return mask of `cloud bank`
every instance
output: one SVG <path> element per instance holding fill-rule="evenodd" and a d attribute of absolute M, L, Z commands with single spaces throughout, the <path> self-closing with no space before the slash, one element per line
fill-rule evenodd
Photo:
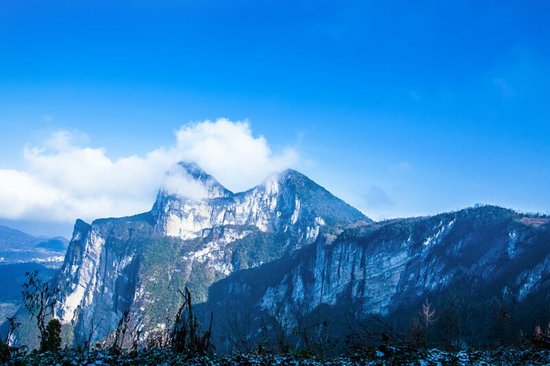
<path fill-rule="evenodd" d="M 129 215 L 150 210 L 159 187 L 174 187 L 178 193 L 197 197 L 197 187 L 186 185 L 186 178 L 174 176 L 174 165 L 183 160 L 194 162 L 216 178 L 230 190 L 241 191 L 256 185 L 272 172 L 295 166 L 299 163 L 298 152 L 290 147 L 274 153 L 265 137 L 253 135 L 250 125 L 246 122 L 219 119 L 215 121 L 196 122 L 184 125 L 176 132 L 173 146 L 155 149 L 142 156 L 134 155 L 112 159 L 105 148 L 88 147 L 76 142 L 78 136 L 65 131 L 57 132 L 39 146 L 25 147 L 24 153 L 25 168 L 18 170 L 0 168 L 0 218 L 11 220 L 31 220 L 51 222 L 71 222 L 78 218 L 89 220 L 100 217 L 112 217 Z"/>

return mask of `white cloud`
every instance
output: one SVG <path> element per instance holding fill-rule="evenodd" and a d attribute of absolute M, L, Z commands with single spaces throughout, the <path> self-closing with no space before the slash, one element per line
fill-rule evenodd
<path fill-rule="evenodd" d="M 196 197 L 201 192 L 191 184 L 185 186 L 189 181 L 173 173 L 173 167 L 180 160 L 193 161 L 215 177 L 230 190 L 239 191 L 249 188 L 260 182 L 271 172 L 294 166 L 298 163 L 298 153 L 292 148 L 286 148 L 280 153 L 273 153 L 265 137 L 253 135 L 249 124 L 245 122 L 233 122 L 226 119 L 185 124 L 176 133 L 176 140 L 173 146 L 166 148 L 158 148 L 142 156 L 133 155 L 112 159 L 105 148 L 86 147 L 82 142 L 88 140 L 85 135 L 59 131 L 40 146 L 24 148 L 25 168 L 20 170 L 0 169 L 0 218 L 15 220 L 24 219 L 57 222 L 71 222 L 78 217 L 88 220 L 100 217 L 129 215 L 149 210 L 152 205 L 157 189 L 162 186 L 172 188 L 177 192 Z"/>
<path fill-rule="evenodd" d="M 177 148 L 180 160 L 186 160 L 195 162 L 205 170 L 214 176 L 231 190 L 240 191 L 250 188 L 251 184 L 259 182 L 272 172 L 296 165 L 298 158 L 296 151 L 291 148 L 284 149 L 281 154 L 274 154 L 263 136 L 253 138 L 249 123 L 243 122 L 234 122 L 224 119 L 220 119 L 215 122 L 207 121 L 183 126 L 177 133 Z"/>
<path fill-rule="evenodd" d="M 206 186 L 194 180 L 186 174 L 182 174 L 182 170 L 177 166 L 173 166 L 166 174 L 161 186 L 163 190 L 181 196 L 188 197 L 192 199 L 202 199 L 208 197 L 208 190 Z"/>

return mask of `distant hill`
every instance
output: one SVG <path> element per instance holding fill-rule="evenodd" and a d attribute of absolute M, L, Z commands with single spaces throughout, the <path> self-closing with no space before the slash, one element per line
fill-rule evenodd
<path fill-rule="evenodd" d="M 50 268 L 57 268 L 61 266 L 66 251 L 68 246 L 68 240 L 62 237 L 48 238 L 39 238 L 15 229 L 0 225 L 0 265 L 5 264 L 28 263 L 41 263 Z"/>
<path fill-rule="evenodd" d="M 48 238 L 39 238 L 15 229 L 0 225 L 0 319 L 3 321 L 6 317 L 14 314 L 21 302 L 21 287 L 25 280 L 25 273 L 38 270 L 44 279 L 50 279 L 61 265 L 68 246 L 68 240 L 62 237 Z"/>
<path fill-rule="evenodd" d="M 25 233 L 21 231 L 4 226 L 0 225 L 0 250 L 13 249 L 16 247 L 21 249 L 24 248 L 32 247 L 36 244 L 38 239 L 31 235 Z"/>

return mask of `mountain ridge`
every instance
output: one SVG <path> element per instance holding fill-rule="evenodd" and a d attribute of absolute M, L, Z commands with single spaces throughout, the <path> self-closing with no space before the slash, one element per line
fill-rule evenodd
<path fill-rule="evenodd" d="M 462 337 L 470 344 L 485 344 L 501 336 L 513 339 L 513 332 L 523 331 L 526 335 L 539 323 L 546 324 L 550 318 L 550 308 L 537 308 L 532 304 L 550 300 L 550 216 L 539 217 L 547 222 L 535 227 L 523 219 L 533 217 L 495 206 L 466 208 L 456 212 L 439 214 L 431 217 L 387 221 L 347 229 L 331 240 L 320 237 L 314 244 L 297 250 L 289 256 L 255 268 L 234 273 L 212 285 L 204 312 L 222 314 L 216 332 L 223 335 L 225 329 L 237 319 L 247 319 L 249 330 L 240 336 L 244 339 L 260 341 L 253 330 L 262 325 L 272 329 L 291 329 L 313 327 L 335 318 L 353 328 L 370 318 L 381 319 L 384 324 L 394 324 L 395 332 L 406 333 L 410 323 L 419 313 L 425 299 L 430 298 L 437 312 L 446 316 L 452 311 L 467 311 L 448 308 L 448 295 L 454 291 L 467 300 L 470 307 L 470 318 L 462 320 Z M 506 329 L 499 329 L 499 313 L 490 309 L 497 304 L 511 316 Z M 229 350 L 236 345 L 226 342 L 231 336 L 226 335 L 217 341 L 221 349 Z M 345 330 L 332 324 L 330 332 L 341 335 L 340 341 L 345 338 Z M 450 331 L 437 323 L 436 329 L 443 334 Z M 380 327 L 380 319 L 367 326 Z M 233 308 L 235 313 L 229 314 L 221 309 Z M 255 314 L 247 318 L 244 314 Z M 321 331 L 315 328 L 309 332 Z"/>
<path fill-rule="evenodd" d="M 332 318 L 343 309 L 352 309 L 358 317 L 375 314 L 403 319 L 425 294 L 440 288 L 436 283 L 461 282 L 463 273 L 470 274 L 479 290 L 486 283 L 500 283 L 499 271 L 514 274 L 514 283 L 524 284 L 536 278 L 546 278 L 550 272 L 550 262 L 544 235 L 540 238 L 534 234 L 549 231 L 550 217 L 524 214 L 494 206 L 482 206 L 431 216 L 390 220 L 375 222 L 296 170 L 287 170 L 271 175 L 260 184 L 245 191 L 232 193 L 196 165 L 180 164 L 179 169 L 186 179 L 177 181 L 192 185 L 198 182 L 205 187 L 202 196 L 186 196 L 179 190 L 160 189 L 150 211 L 128 217 L 96 219 L 90 224 L 77 219 L 65 260 L 53 283 L 60 291 L 55 310 L 73 345 L 102 341 L 111 335 L 124 313 L 129 315 L 128 330 L 140 336 L 136 341 L 142 344 L 167 332 L 179 304 L 178 290 L 188 286 L 201 310 L 213 310 L 222 321 L 227 321 L 227 309 L 234 306 L 258 315 L 254 321 L 265 321 L 277 330 L 282 316 L 296 326 L 306 317 L 322 309 Z M 494 247 L 509 254 L 508 267 L 493 266 L 502 259 Z M 525 260 L 531 241 L 537 247 L 538 260 Z M 230 346 L 219 337 L 223 330 L 215 325 L 220 350 Z M 21 327 L 21 334 L 31 331 L 28 323 Z M 528 289 L 523 290 L 524 296 L 538 296 Z M 483 263 L 490 263 L 493 272 L 484 270 Z M 522 268 L 521 275 L 507 268 Z M 519 293 L 519 284 L 509 288 Z M 235 304 L 223 303 L 224 299 L 231 299 Z"/>
<path fill-rule="evenodd" d="M 210 284 L 236 271 L 266 263 L 313 242 L 321 235 L 333 234 L 358 221 L 371 222 L 362 213 L 347 204 L 299 172 L 291 170 L 269 176 L 264 182 L 244 192 L 232 193 L 196 165 L 180 164 L 181 172 L 171 171 L 173 175 L 184 174 L 186 184 L 197 182 L 207 187 L 208 194 L 200 199 L 161 189 L 150 211 L 128 217 L 96 219 L 90 224 L 78 219 L 65 260 L 53 283 L 61 290 L 55 311 L 65 327 L 71 327 L 74 335 L 73 344 L 80 344 L 90 337 L 94 342 L 103 339 L 112 332 L 124 312 L 129 310 L 131 319 L 130 328 L 141 333 L 144 342 L 166 327 L 166 315 L 175 313 L 179 299 L 176 291 L 184 286 L 191 288 L 197 301 L 205 301 Z"/>

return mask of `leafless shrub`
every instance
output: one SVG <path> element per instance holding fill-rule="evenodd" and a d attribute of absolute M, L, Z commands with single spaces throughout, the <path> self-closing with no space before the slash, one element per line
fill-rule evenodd
<path fill-rule="evenodd" d="M 208 330 L 201 332 L 199 323 L 193 313 L 192 298 L 191 294 L 187 288 L 179 292 L 183 299 L 183 303 L 178 310 L 175 322 L 171 336 L 171 342 L 172 348 L 176 353 L 199 354 L 206 354 L 212 352 L 213 346 L 211 342 L 213 314 L 211 314 Z"/>
<path fill-rule="evenodd" d="M 52 289 L 49 283 L 39 277 L 39 271 L 36 270 L 32 272 L 26 272 L 25 275 L 27 279 L 23 286 L 22 294 L 25 307 L 29 313 L 32 319 L 36 319 L 37 327 L 39 331 L 40 343 L 40 348 L 45 349 L 47 326 L 46 320 L 54 314 L 54 309 L 56 302 L 56 297 L 59 291 L 58 289 Z"/>

